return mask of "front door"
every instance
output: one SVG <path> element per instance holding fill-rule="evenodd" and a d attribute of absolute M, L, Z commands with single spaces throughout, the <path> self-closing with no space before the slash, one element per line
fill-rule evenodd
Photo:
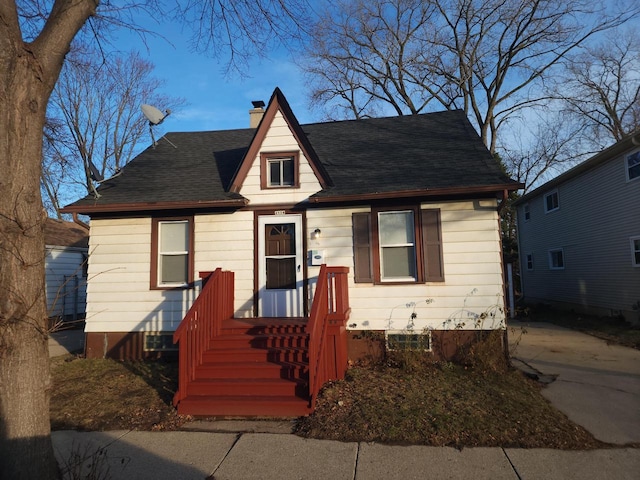
<path fill-rule="evenodd" d="M 304 275 L 302 229 L 302 214 L 284 214 L 282 215 L 262 215 L 258 217 L 258 315 L 264 317 L 304 317 Z"/>

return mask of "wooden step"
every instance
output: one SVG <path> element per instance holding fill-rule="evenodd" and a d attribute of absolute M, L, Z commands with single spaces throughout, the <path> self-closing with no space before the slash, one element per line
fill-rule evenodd
<path fill-rule="evenodd" d="M 219 349 L 248 347 L 257 348 L 276 348 L 280 347 L 293 348 L 308 348 L 308 335 L 299 333 L 285 334 L 247 334 L 225 334 L 216 338 L 210 342 L 210 348 L 214 350 Z"/>
<path fill-rule="evenodd" d="M 204 364 L 196 368 L 196 378 L 208 379 L 225 378 L 272 378 L 295 379 L 308 379 L 308 364 L 297 362 L 284 362 L 280 363 L 264 362 L 217 362 Z"/>
<path fill-rule="evenodd" d="M 258 396 L 262 397 L 275 396 L 290 396 L 305 395 L 307 386 L 306 382 L 296 379 L 290 380 L 278 378 L 246 379 L 248 378 L 224 378 L 220 379 L 197 379 L 189 383 L 187 387 L 187 396 L 201 396 L 205 395 L 214 396 Z"/>
<path fill-rule="evenodd" d="M 212 417 L 263 417 L 292 418 L 306 415 L 311 413 L 308 401 L 297 397 L 285 396 L 280 397 L 274 396 L 263 397 L 257 396 L 191 396 L 181 401 L 178 406 L 178 413 L 182 415 L 188 415 Z"/>
<path fill-rule="evenodd" d="M 231 363 L 254 362 L 272 362 L 276 363 L 283 362 L 291 362 L 308 363 L 308 352 L 306 349 L 292 348 L 248 348 L 225 348 L 211 349 L 203 353 L 203 363 L 211 363 L 220 362 Z"/>

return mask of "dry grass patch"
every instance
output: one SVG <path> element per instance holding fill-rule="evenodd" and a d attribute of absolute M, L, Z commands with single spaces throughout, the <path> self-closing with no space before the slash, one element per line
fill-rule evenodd
<path fill-rule="evenodd" d="M 309 417 L 301 419 L 296 428 L 298 434 L 306 437 L 347 441 L 366 441 L 395 444 L 417 444 L 437 446 L 470 447 L 509 447 L 571 449 L 587 449 L 603 447 L 589 432 L 573 423 L 563 414 L 555 409 L 540 393 L 541 386 L 507 365 L 499 351 L 492 356 L 487 354 L 487 349 L 480 345 L 475 352 L 466 352 L 463 364 L 432 362 L 423 354 L 388 359 L 384 365 L 351 368 L 343 381 L 334 382 L 325 386 L 318 400 L 316 411 Z"/>
<path fill-rule="evenodd" d="M 54 430 L 68 429 L 93 431 L 122 429 L 155 430 L 175 429 L 187 419 L 178 415 L 170 402 L 177 385 L 177 364 L 162 362 L 120 362 L 108 359 L 86 359 L 69 356 L 52 358 L 52 367 L 53 387 L 51 401 L 51 425 Z"/>

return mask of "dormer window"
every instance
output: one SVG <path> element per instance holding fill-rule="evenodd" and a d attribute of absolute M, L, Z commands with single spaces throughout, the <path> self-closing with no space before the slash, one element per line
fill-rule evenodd
<path fill-rule="evenodd" d="M 290 153 L 261 153 L 261 186 L 263 189 L 284 188 L 295 188 L 299 186 L 299 156 L 297 152 Z"/>

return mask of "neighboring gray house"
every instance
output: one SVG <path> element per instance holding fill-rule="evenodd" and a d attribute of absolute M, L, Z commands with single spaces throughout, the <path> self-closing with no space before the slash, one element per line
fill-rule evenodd
<path fill-rule="evenodd" d="M 48 317 L 61 317 L 66 320 L 72 320 L 84 317 L 86 308 L 86 286 L 89 230 L 75 223 L 47 218 L 45 225 L 45 270 Z"/>
<path fill-rule="evenodd" d="M 624 316 L 627 321 L 637 323 L 640 319 L 639 303 L 640 299 L 640 130 L 527 194 L 516 202 L 517 210 L 522 287 L 525 303 L 532 305 L 542 303 L 598 315 Z"/>

